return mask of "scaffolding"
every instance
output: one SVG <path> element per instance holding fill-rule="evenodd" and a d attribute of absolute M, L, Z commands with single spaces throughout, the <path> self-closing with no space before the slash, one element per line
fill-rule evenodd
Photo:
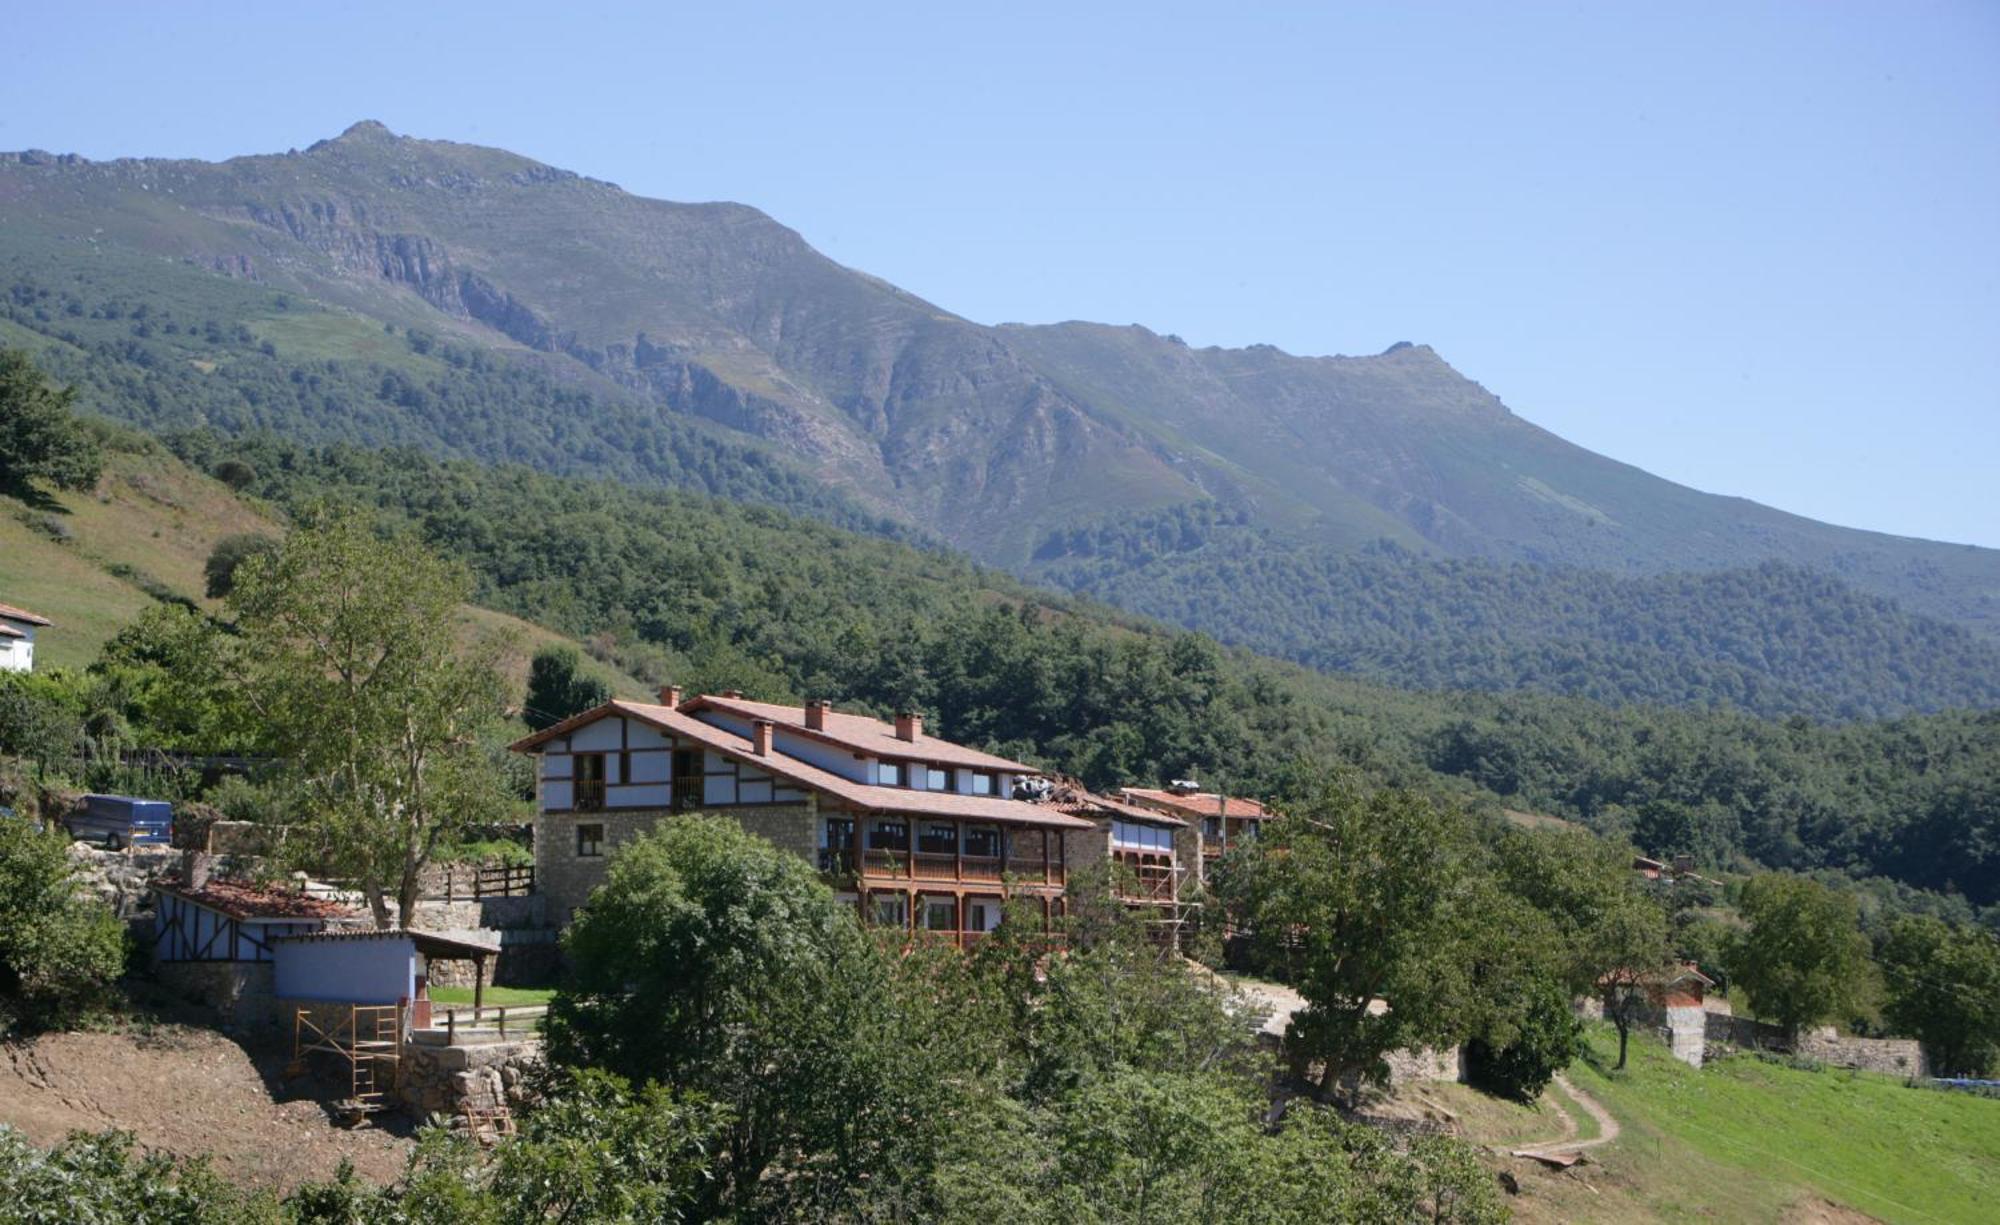
<path fill-rule="evenodd" d="M 395 1087 L 403 1039 L 403 1005 L 349 1005 L 344 1015 L 337 1012 L 330 1031 L 314 1020 L 311 1009 L 300 1007 L 295 1012 L 293 1056 L 286 1074 L 300 1076 L 307 1070 L 306 1056 L 315 1053 L 335 1054 L 348 1065 L 350 1093 L 346 1103 L 350 1117 L 355 1120 L 389 1108 L 388 1092 Z"/>

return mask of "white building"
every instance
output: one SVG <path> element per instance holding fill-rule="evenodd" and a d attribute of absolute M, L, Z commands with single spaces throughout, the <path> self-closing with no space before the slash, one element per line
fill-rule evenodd
<path fill-rule="evenodd" d="M 0 603 L 0 671 L 31 672 L 33 668 L 34 641 L 37 628 L 50 626 L 52 622 L 42 616 L 17 607 Z"/>

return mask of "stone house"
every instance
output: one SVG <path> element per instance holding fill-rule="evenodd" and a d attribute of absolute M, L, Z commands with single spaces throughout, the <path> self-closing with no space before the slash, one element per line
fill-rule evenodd
<path fill-rule="evenodd" d="M 915 713 L 888 721 L 836 710 L 826 701 L 790 706 L 748 700 L 735 691 L 688 698 L 668 687 L 656 704 L 614 700 L 514 743 L 513 749 L 537 757 L 536 877 L 552 922 L 565 923 L 604 878 L 609 853 L 663 821 L 694 811 L 722 814 L 812 864 L 866 922 L 964 946 L 997 928 L 1008 899 L 1026 900 L 1048 924 L 1061 910 L 1063 890 L 1074 867 L 1109 852 L 1097 823 L 1047 805 L 1034 767 L 929 735 Z"/>

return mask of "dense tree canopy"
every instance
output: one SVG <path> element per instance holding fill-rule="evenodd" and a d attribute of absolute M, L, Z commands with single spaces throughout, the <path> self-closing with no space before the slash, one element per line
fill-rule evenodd
<path fill-rule="evenodd" d="M 91 430 L 73 415 L 75 392 L 73 387 L 51 388 L 27 353 L 14 349 L 0 349 L 0 490 L 19 491 L 42 482 L 60 489 L 86 489 L 96 484 L 102 465 L 101 449 Z"/>
<path fill-rule="evenodd" d="M 1805 877 L 1774 873 L 1753 877 L 1743 888 L 1739 907 L 1748 927 L 1737 939 L 1727 959 L 1734 981 L 1747 991 L 1757 1014 L 1773 1020 L 1793 1035 L 1826 1019 L 1846 1019 L 1858 1014 L 1870 997 L 1873 970 L 1867 938 L 1860 932 L 1855 901 Z"/>

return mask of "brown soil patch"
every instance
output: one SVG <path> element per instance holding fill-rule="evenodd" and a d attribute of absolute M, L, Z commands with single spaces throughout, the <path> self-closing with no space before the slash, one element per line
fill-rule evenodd
<path fill-rule="evenodd" d="M 412 1143 L 407 1136 L 375 1125 L 348 1130 L 332 1118 L 325 1105 L 340 1091 L 310 1076 L 287 1082 L 282 1073 L 290 1051 L 274 1041 L 249 1048 L 213 1030 L 171 1022 L 133 1031 L 57 1034 L 0 1046 L 0 1121 L 18 1128 L 38 1145 L 52 1145 L 73 1130 L 128 1129 L 146 1149 L 188 1157 L 209 1154 L 219 1170 L 240 1182 L 281 1190 L 330 1177 L 344 1157 L 364 1179 L 383 1184 L 399 1176 Z"/>

